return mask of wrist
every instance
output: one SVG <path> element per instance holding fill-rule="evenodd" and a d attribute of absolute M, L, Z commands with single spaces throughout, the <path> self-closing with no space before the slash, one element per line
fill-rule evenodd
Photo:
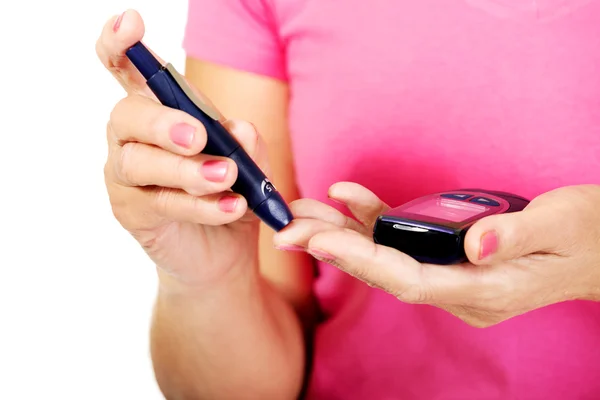
<path fill-rule="evenodd" d="M 163 295 L 174 296 L 196 297 L 200 295 L 205 296 L 215 292 L 223 292 L 229 288 L 233 289 L 250 285 L 257 283 L 259 279 L 258 264 L 253 264 L 237 265 L 230 268 L 217 274 L 207 275 L 197 278 L 192 278 L 180 276 L 169 272 L 160 267 L 156 267 L 158 279 L 158 287 L 159 293 Z"/>

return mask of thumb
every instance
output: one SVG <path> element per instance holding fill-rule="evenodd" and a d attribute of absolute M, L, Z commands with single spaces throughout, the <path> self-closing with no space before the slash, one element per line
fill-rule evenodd
<path fill-rule="evenodd" d="M 560 240 L 560 227 L 555 227 L 556 221 L 556 216 L 546 214 L 543 208 L 534 208 L 517 212 L 490 216 L 482 219 L 474 224 L 467 233 L 465 240 L 465 251 L 468 258 L 473 264 L 490 264 L 512 260 L 535 253 L 545 253 L 552 252 Z"/>
<path fill-rule="evenodd" d="M 351 182 L 339 182 L 334 184 L 329 188 L 328 195 L 329 198 L 345 205 L 356 219 L 362 224 L 370 230 L 372 230 L 378 216 L 389 209 L 389 206 L 370 190 L 359 184 Z"/>
<path fill-rule="evenodd" d="M 96 43 L 96 54 L 104 66 L 128 93 L 141 93 L 153 99 L 153 96 L 146 84 L 146 80 L 141 75 L 125 55 L 128 48 L 142 39 L 145 33 L 145 26 L 142 18 L 138 12 L 134 10 L 127 10 L 120 15 L 112 18 L 106 22 Z M 162 64 L 164 62 L 157 57 Z"/>

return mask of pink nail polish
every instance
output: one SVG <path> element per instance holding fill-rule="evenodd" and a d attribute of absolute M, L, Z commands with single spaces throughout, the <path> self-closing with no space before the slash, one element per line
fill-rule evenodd
<path fill-rule="evenodd" d="M 328 253 L 321 250 L 315 249 L 310 249 L 308 252 L 317 258 L 328 260 L 332 260 L 336 258 L 335 257 Z"/>
<path fill-rule="evenodd" d="M 214 160 L 208 161 L 202 164 L 201 171 L 203 176 L 208 180 L 214 182 L 223 182 L 226 176 L 228 170 L 229 164 L 227 161 Z"/>
<path fill-rule="evenodd" d="M 118 17 L 115 21 L 113 25 L 113 31 L 116 32 L 119 30 L 123 17 L 125 13 L 120 14 Z"/>
<path fill-rule="evenodd" d="M 230 213 L 235 211 L 237 205 L 239 200 L 238 197 L 234 196 L 227 195 L 223 197 L 218 201 L 218 203 L 219 207 L 222 211 Z"/>
<path fill-rule="evenodd" d="M 171 141 L 177 145 L 185 148 L 189 148 L 193 142 L 194 136 L 196 129 L 192 126 L 184 123 L 180 123 L 175 125 L 171 128 L 170 135 Z"/>
<path fill-rule="evenodd" d="M 483 236 L 481 240 L 481 248 L 480 255 L 479 259 L 481 260 L 486 258 L 492 255 L 497 251 L 498 247 L 498 238 L 496 232 L 492 231 L 490 232 L 486 232 Z"/>
<path fill-rule="evenodd" d="M 306 249 L 300 246 L 294 245 L 282 245 L 275 247 L 279 250 L 283 251 L 300 252 L 306 251 Z"/>

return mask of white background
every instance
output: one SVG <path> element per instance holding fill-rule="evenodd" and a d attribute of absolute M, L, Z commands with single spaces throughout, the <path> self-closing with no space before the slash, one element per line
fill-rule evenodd
<path fill-rule="evenodd" d="M 143 252 L 112 216 L 103 182 L 103 168 L 106 154 L 105 127 L 111 108 L 125 94 L 97 59 L 94 46 L 105 21 L 128 8 L 139 10 L 146 22 L 145 41 L 164 58 L 183 71 L 184 54 L 181 47 L 187 8 L 187 0 L 17 1 L 0 1 L 0 176 L 1 180 L 0 205 L 2 216 L 0 224 L 0 399 L 75 399 L 79 400 L 162 399 L 153 376 L 149 354 L 149 327 L 156 286 L 155 270 Z"/>

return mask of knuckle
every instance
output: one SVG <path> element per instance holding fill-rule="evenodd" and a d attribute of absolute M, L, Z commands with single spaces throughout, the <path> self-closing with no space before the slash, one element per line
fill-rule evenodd
<path fill-rule="evenodd" d="M 515 215 L 509 215 L 497 218 L 498 224 L 496 229 L 499 236 L 503 242 L 503 247 L 510 250 L 513 254 L 521 254 L 525 251 L 526 241 L 517 239 L 524 237 L 530 237 L 530 232 L 526 231 L 530 228 L 525 224 L 519 224 L 524 226 L 518 226 L 516 213 Z"/>
<path fill-rule="evenodd" d="M 174 166 L 175 176 L 178 181 L 186 181 L 188 169 L 188 159 L 187 159 L 183 157 L 176 157 L 174 161 Z"/>
<path fill-rule="evenodd" d="M 171 247 L 170 244 L 172 237 L 169 233 L 169 225 L 165 225 L 159 229 L 154 230 L 150 232 L 141 231 L 136 231 L 132 232 L 132 236 L 137 240 L 140 245 L 149 256 L 154 259 L 165 259 Z"/>
<path fill-rule="evenodd" d="M 118 158 L 116 172 L 117 177 L 124 182 L 128 183 L 133 182 L 135 171 L 135 157 L 136 151 L 140 144 L 133 142 L 129 142 L 122 146 L 120 154 Z"/>
<path fill-rule="evenodd" d="M 187 196 L 189 211 L 189 219 L 193 221 L 201 224 L 205 224 L 209 223 L 213 220 L 217 220 L 222 216 L 221 213 L 214 213 L 206 212 L 205 204 L 203 199 L 199 197 L 193 196 Z"/>
<path fill-rule="evenodd" d="M 110 118 L 106 123 L 105 134 L 106 132 L 106 140 L 109 145 L 111 143 L 111 139 L 113 135 L 113 129 Z"/>
<path fill-rule="evenodd" d="M 177 190 L 163 187 L 160 187 L 156 190 L 154 199 L 152 202 L 152 210 L 159 216 L 170 219 L 175 219 L 184 218 L 186 221 L 191 222 L 204 224 L 207 217 L 211 215 L 206 215 L 201 198 L 189 195 Z"/>
<path fill-rule="evenodd" d="M 141 113 L 141 115 L 145 120 L 140 123 L 144 130 L 144 135 L 150 143 L 164 148 L 171 141 L 169 138 L 169 132 L 172 126 L 179 123 L 184 123 L 178 115 L 178 111 L 170 109 L 164 106 L 160 106 L 158 109 Z M 201 131 L 196 127 L 194 134 L 195 138 L 194 143 L 201 137 Z M 190 149 L 185 150 L 181 149 L 177 149 L 188 154 L 193 150 Z M 150 105 L 143 105 L 143 107 L 150 107 Z"/>
<path fill-rule="evenodd" d="M 120 222 L 122 226 L 126 227 L 132 219 L 132 215 L 131 198 L 127 191 L 123 191 L 122 188 L 117 187 L 107 182 L 107 188 L 111 211 L 116 220 Z"/>
<path fill-rule="evenodd" d="M 144 100 L 144 96 L 135 94 L 129 94 L 118 100 L 111 111 L 110 118 L 114 125 L 118 125 L 132 119 L 138 119 L 141 117 L 140 112 L 140 108 L 147 106 L 148 102 Z M 157 113 L 149 113 L 151 116 Z"/>
<path fill-rule="evenodd" d="M 107 159 L 104 165 L 103 169 L 103 173 L 104 177 L 105 185 L 108 186 L 108 182 L 111 180 L 112 176 L 112 171 L 110 159 Z"/>
<path fill-rule="evenodd" d="M 111 206 L 111 210 L 112 214 L 116 220 L 120 222 L 123 225 L 125 225 L 125 221 L 130 215 L 127 208 L 113 201 L 112 200 L 110 204 Z"/>
<path fill-rule="evenodd" d="M 150 136 L 151 140 L 156 141 L 156 136 L 157 138 L 158 132 L 162 131 L 166 121 L 170 120 L 169 119 L 169 110 L 165 109 L 167 108 L 162 106 L 158 112 L 147 113 L 148 117 L 147 121 L 146 121 L 148 132 Z"/>
<path fill-rule="evenodd" d="M 108 183 L 118 179 L 116 175 L 118 168 L 118 156 L 116 156 L 118 153 L 118 147 L 114 144 L 115 140 L 114 135 L 109 125 L 107 128 L 107 133 L 108 153 L 104 164 L 103 171 L 104 176 L 105 184 L 108 185 Z"/>
<path fill-rule="evenodd" d="M 395 285 L 396 289 L 393 295 L 400 301 L 410 304 L 433 304 L 435 297 L 435 292 L 434 288 L 424 282 L 423 280 L 416 276 L 407 275 L 400 282 L 396 281 Z"/>
<path fill-rule="evenodd" d="M 172 163 L 169 167 L 168 175 L 172 177 L 174 183 L 181 187 L 193 196 L 206 194 L 204 189 L 206 185 L 204 179 L 198 179 L 201 174 L 193 172 L 194 168 L 193 167 L 197 165 L 193 160 L 182 156 L 174 156 Z M 198 171 L 200 168 L 196 168 Z"/>
<path fill-rule="evenodd" d="M 170 209 L 176 195 L 174 191 L 168 188 L 161 187 L 156 190 L 154 200 L 152 203 L 152 207 L 157 214 L 165 216 L 169 214 L 169 209 Z"/>
<path fill-rule="evenodd" d="M 129 97 L 124 97 L 119 100 L 112 109 L 109 116 L 109 122 L 112 126 L 119 125 L 121 120 L 121 117 L 125 111 L 127 107 L 129 101 Z"/>
<path fill-rule="evenodd" d="M 394 294 L 397 299 L 403 302 L 411 304 L 426 304 L 431 302 L 433 298 L 433 291 L 425 287 L 420 286 L 415 284 L 409 284 L 400 290 L 395 292 Z"/>
<path fill-rule="evenodd" d="M 112 123 L 112 120 L 109 119 L 106 124 L 106 141 L 109 146 L 109 150 L 114 144 L 118 144 L 117 135 L 116 135 L 114 127 Z"/>

